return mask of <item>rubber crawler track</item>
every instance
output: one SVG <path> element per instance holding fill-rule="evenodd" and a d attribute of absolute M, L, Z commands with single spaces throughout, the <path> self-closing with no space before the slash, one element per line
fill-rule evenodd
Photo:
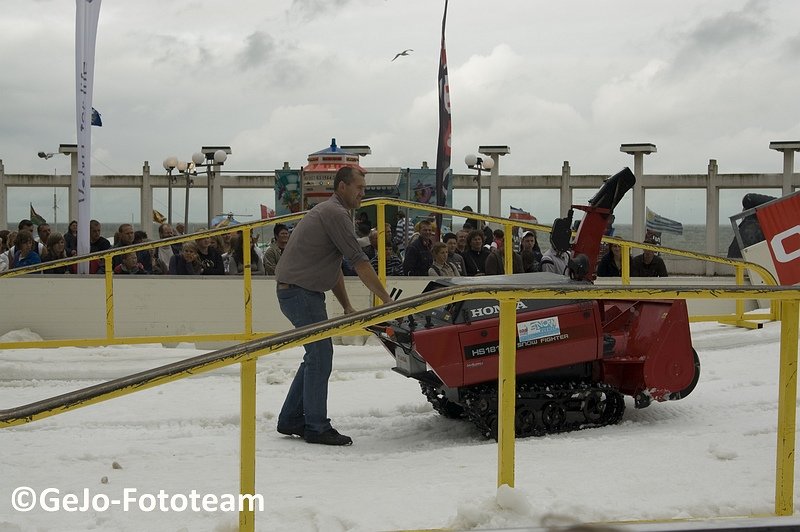
<path fill-rule="evenodd" d="M 569 383 L 534 384 L 524 383 L 517 386 L 515 425 L 516 438 L 545 435 L 616 424 L 622 419 L 625 407 L 624 396 L 612 387 L 601 383 Z M 457 403 L 447 400 L 437 387 L 422 382 L 422 390 L 437 412 L 447 417 L 456 418 L 462 417 L 472 421 L 485 437 L 497 439 L 497 389 L 495 385 L 485 384 L 462 391 L 462 403 Z"/>

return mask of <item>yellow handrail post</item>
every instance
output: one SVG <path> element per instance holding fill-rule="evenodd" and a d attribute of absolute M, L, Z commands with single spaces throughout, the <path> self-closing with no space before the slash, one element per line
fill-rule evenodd
<path fill-rule="evenodd" d="M 242 236 L 243 262 L 244 272 L 243 270 L 244 313 L 244 333 L 251 337 L 253 331 L 252 289 L 251 252 L 251 236 L 249 227 L 241 230 Z"/>
<path fill-rule="evenodd" d="M 738 298 L 735 303 L 736 320 L 742 320 L 744 316 L 745 308 L 744 300 Z M 738 264 L 735 269 L 736 283 L 737 286 L 743 286 L 744 282 L 744 268 Z"/>
<path fill-rule="evenodd" d="M 107 339 L 113 339 L 115 334 L 114 317 L 113 276 L 113 264 L 112 255 L 106 255 L 104 258 L 106 302 L 106 335 Z"/>
<path fill-rule="evenodd" d="M 498 488 L 504 484 L 514 488 L 515 454 L 516 380 L 516 299 L 501 299 L 500 304 L 499 358 L 498 387 L 498 418 L 497 423 L 498 445 Z"/>
<path fill-rule="evenodd" d="M 241 418 L 240 423 L 241 427 L 240 442 L 240 494 L 255 496 L 255 465 L 256 461 L 255 452 L 256 424 L 256 358 L 249 358 L 241 362 Z M 239 512 L 239 532 L 253 532 L 255 528 L 255 510 L 253 506 L 247 506 L 247 497 L 243 497 L 244 503 Z"/>
<path fill-rule="evenodd" d="M 504 273 L 507 274 L 517 273 L 513 271 L 513 237 L 512 232 L 513 226 L 510 224 L 504 224 L 504 251 L 503 249 L 504 257 Z"/>
<path fill-rule="evenodd" d="M 377 248 L 375 251 L 378 257 L 378 275 L 381 283 L 385 288 L 387 275 L 386 270 L 387 263 L 386 259 L 387 237 L 385 229 L 386 222 L 385 209 L 386 202 L 380 201 L 377 205 L 377 220 L 378 242 Z M 378 306 L 382 303 L 374 293 L 372 297 L 373 302 L 373 306 Z"/>
<path fill-rule="evenodd" d="M 622 285 L 630 285 L 630 250 L 629 246 L 625 245 L 621 245 L 621 255 L 622 275 L 621 273 L 622 281 Z"/>
<path fill-rule="evenodd" d="M 774 321 L 782 321 L 782 304 L 775 300 L 770 300 L 770 318 Z"/>
<path fill-rule="evenodd" d="M 793 515 L 793 497 L 797 383 L 798 331 L 798 321 L 800 317 L 798 310 L 798 300 L 781 301 L 781 327 L 778 412 L 775 514 L 779 516 Z"/>

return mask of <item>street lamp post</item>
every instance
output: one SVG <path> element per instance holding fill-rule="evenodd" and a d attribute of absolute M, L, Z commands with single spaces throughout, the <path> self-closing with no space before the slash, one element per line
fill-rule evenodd
<path fill-rule="evenodd" d="M 189 210 L 189 191 L 193 181 L 192 177 L 197 175 L 197 167 L 203 167 L 207 168 L 208 190 L 208 227 L 210 228 L 213 215 L 213 201 L 212 194 L 214 177 L 219 173 L 219 168 L 225 161 L 231 151 L 229 147 L 212 148 L 204 147 L 200 151 L 193 154 L 190 162 L 180 161 L 174 155 L 163 160 L 163 164 L 168 176 L 168 223 L 172 224 L 172 184 L 178 178 L 173 178 L 172 171 L 176 170 L 185 176 L 186 180 L 185 210 L 184 221 L 185 231 L 189 230 L 188 214 Z"/>
<path fill-rule="evenodd" d="M 215 178 L 219 175 L 221 166 L 223 165 L 231 151 L 230 146 L 203 146 L 200 153 L 193 154 L 192 159 L 196 166 L 201 167 L 205 166 L 207 171 L 208 205 L 208 227 L 211 228 L 212 219 L 215 215 L 214 190 L 213 184 Z"/>
<path fill-rule="evenodd" d="M 193 182 L 192 177 L 196 172 L 194 169 L 194 164 L 179 160 L 174 156 L 170 156 L 163 161 L 163 166 L 167 172 L 168 182 L 168 211 L 167 220 L 170 225 L 172 224 L 172 195 L 173 183 L 177 181 L 177 177 L 173 177 L 172 173 L 175 169 L 181 174 L 185 176 L 186 184 L 184 222 L 185 231 L 188 231 L 189 190 Z"/>
<path fill-rule="evenodd" d="M 189 194 L 190 188 L 193 183 L 192 175 L 196 175 L 196 171 L 191 167 L 189 163 L 182 161 L 178 161 L 178 171 L 184 174 L 186 181 L 185 202 L 184 225 L 184 229 L 185 233 L 189 233 L 189 224 L 188 220 L 189 204 Z"/>
<path fill-rule="evenodd" d="M 177 167 L 178 163 L 177 157 L 173 156 L 166 158 L 163 162 L 163 166 L 167 172 L 168 182 L 168 209 L 167 222 L 172 226 L 172 189 L 173 183 L 177 178 L 172 176 L 172 171 Z"/>
<path fill-rule="evenodd" d="M 494 161 L 491 157 L 474 155 L 475 154 L 470 154 L 465 157 L 465 162 L 469 169 L 477 170 L 477 175 L 476 179 L 477 183 L 477 212 L 481 214 L 481 182 L 482 170 L 490 171 L 494 166 Z"/>

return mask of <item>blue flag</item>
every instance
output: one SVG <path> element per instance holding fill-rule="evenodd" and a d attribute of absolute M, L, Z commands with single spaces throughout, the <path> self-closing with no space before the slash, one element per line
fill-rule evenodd
<path fill-rule="evenodd" d="M 652 231 L 679 234 L 683 234 L 683 225 L 679 222 L 661 216 L 648 208 L 646 208 L 646 228 Z"/>
<path fill-rule="evenodd" d="M 102 127 L 102 122 L 100 113 L 93 107 L 92 106 L 91 125 L 94 126 Z"/>

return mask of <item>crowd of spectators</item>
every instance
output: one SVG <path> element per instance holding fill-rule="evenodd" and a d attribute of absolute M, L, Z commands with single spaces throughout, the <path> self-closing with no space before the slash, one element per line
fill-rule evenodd
<path fill-rule="evenodd" d="M 373 227 L 366 212 L 362 211 L 354 219 L 354 227 L 360 243 L 373 268 L 377 271 L 381 254 L 385 256 L 387 276 L 439 276 L 444 277 L 498 275 L 507 273 L 504 245 L 506 236 L 500 228 L 493 231 L 473 218 L 468 218 L 458 232 L 444 232 L 439 239 L 433 217 L 420 219 L 414 224 L 400 210 L 394 224 L 385 225 L 385 250 L 378 249 L 378 229 Z M 258 246 L 258 235 L 251 233 L 250 250 L 245 250 L 241 232 L 232 227 L 230 232 L 214 238 L 206 237 L 183 243 L 166 243 L 152 249 L 114 255 L 112 262 L 113 273 L 120 275 L 242 275 L 245 270 L 244 256 L 249 253 L 251 274 L 272 276 L 291 235 L 291 228 L 282 222 L 273 225 L 273 238 L 263 251 Z M 19 222 L 17 231 L 0 230 L 0 271 L 73 257 L 77 254 L 77 221 L 69 223 L 67 234 L 54 233 L 46 223 L 36 226 L 28 219 Z M 511 236 L 513 245 L 511 274 L 544 271 L 567 275 L 570 252 L 558 252 L 553 247 L 542 253 L 536 232 L 515 227 Z M 135 230 L 132 224 L 121 224 L 115 231 L 112 242 L 103 235 L 103 227 L 98 220 L 90 220 L 90 253 L 148 242 L 147 232 Z M 666 277 L 667 271 L 664 262 L 653 250 L 644 250 L 642 254 L 630 259 L 631 276 Z M 598 277 L 620 277 L 622 270 L 621 246 L 611 243 L 599 259 L 597 269 Z M 165 223 L 158 226 L 158 240 L 164 240 L 184 234 L 183 224 L 172 225 Z M 41 272 L 48 274 L 76 274 L 76 265 L 59 265 Z M 104 273 L 105 261 L 95 259 L 90 262 L 89 273 Z M 354 270 L 345 261 L 342 268 L 345 275 L 355 275 Z"/>

